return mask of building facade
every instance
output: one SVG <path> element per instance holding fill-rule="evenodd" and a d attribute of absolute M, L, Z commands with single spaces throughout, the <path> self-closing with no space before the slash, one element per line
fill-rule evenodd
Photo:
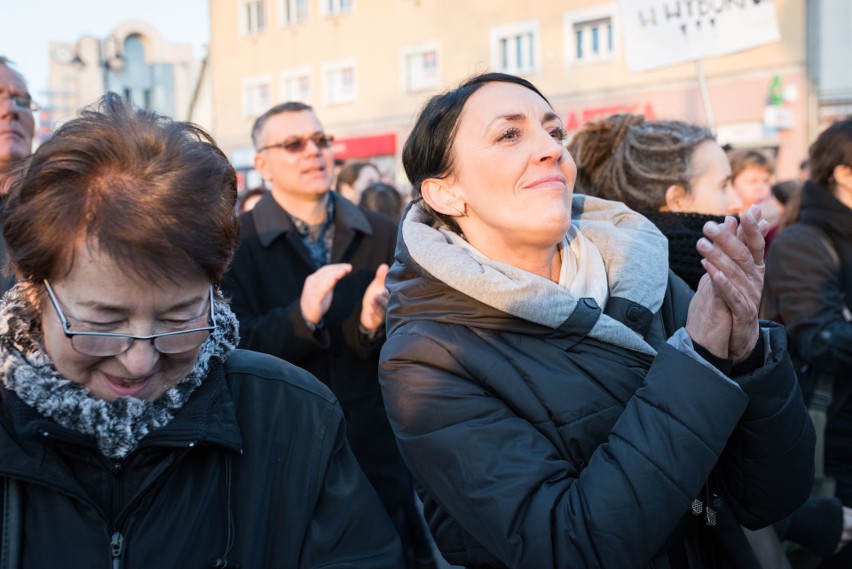
<path fill-rule="evenodd" d="M 178 120 L 192 120 L 209 129 L 212 125 L 212 107 L 209 82 L 205 83 L 206 74 L 205 62 L 194 55 L 192 45 L 167 42 L 154 27 L 143 21 L 129 20 L 121 23 L 107 37 L 82 36 L 75 43 L 51 42 L 50 49 L 49 91 L 42 118 L 47 124 L 45 132 L 71 118 L 83 107 L 96 101 L 107 91 L 117 92 L 141 107 L 149 108 Z"/>
<path fill-rule="evenodd" d="M 807 25 L 811 10 L 805 0 L 775 0 L 780 41 L 737 53 L 702 60 L 712 114 L 705 109 L 694 62 L 634 74 L 627 67 L 616 2 L 596 0 L 526 0 L 466 0 L 458 3 L 433 0 L 210 0 L 211 34 L 210 59 L 214 98 L 215 136 L 242 174 L 247 187 L 262 182 L 251 170 L 253 155 L 249 134 L 253 120 L 270 106 L 288 100 L 300 100 L 313 105 L 329 133 L 335 135 L 336 158 L 368 158 L 399 184 L 406 184 L 399 157 L 415 116 L 427 99 L 471 75 L 486 71 L 502 71 L 525 76 L 546 94 L 570 131 L 595 118 L 618 112 L 638 112 L 655 119 L 679 119 L 705 124 L 711 116 L 721 144 L 765 149 L 776 158 L 778 178 L 794 177 L 819 127 L 818 92 L 809 81 Z M 710 2 L 659 0 L 666 10 L 691 15 L 693 10 L 726 10 L 746 0 L 714 0 Z"/>

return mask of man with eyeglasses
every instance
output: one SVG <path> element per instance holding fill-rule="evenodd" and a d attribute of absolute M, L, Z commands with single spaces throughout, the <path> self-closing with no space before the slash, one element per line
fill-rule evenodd
<path fill-rule="evenodd" d="M 396 226 L 385 217 L 359 208 L 331 190 L 334 180 L 332 140 L 311 107 L 295 101 L 274 106 L 256 120 L 251 134 L 256 151 L 254 165 L 271 190 L 251 211 L 240 216 L 241 244 L 222 286 L 240 323 L 240 347 L 271 354 L 306 369 L 329 386 L 340 401 L 347 423 L 347 437 L 354 453 L 402 535 L 405 526 L 422 527 L 414 509 L 413 488 L 388 423 L 377 378 L 378 356 L 384 337 L 384 318 L 388 294 L 383 282 L 394 253 Z M 409 567 L 432 566 L 410 563 Z"/>
<path fill-rule="evenodd" d="M 31 154 L 35 127 L 33 112 L 34 105 L 23 76 L 11 67 L 11 61 L 0 54 L 0 200 L 7 194 L 10 177 L 10 171 L 15 162 Z M 0 268 L 0 297 L 12 286 L 14 279 Z M 6 244 L 2 234 L 2 221 L 0 221 L 0 267 L 4 267 L 6 258 Z"/>

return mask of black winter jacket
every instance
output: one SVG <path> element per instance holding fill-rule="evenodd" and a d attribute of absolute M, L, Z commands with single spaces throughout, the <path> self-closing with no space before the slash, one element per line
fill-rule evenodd
<path fill-rule="evenodd" d="M 553 329 L 514 317 L 467 297 L 433 277 L 413 260 L 400 237 L 391 274 L 388 338 L 382 352 L 380 375 L 387 410 L 405 461 L 422 487 L 427 517 L 440 549 L 451 563 L 472 567 L 551 568 L 733 567 L 745 544 L 737 522 L 754 529 L 765 526 L 787 515 L 807 498 L 812 478 L 813 431 L 787 355 L 783 328 L 769 324 L 764 365 L 728 380 L 665 342 L 666 333 L 683 325 L 691 293 L 680 279 L 672 280 L 662 310 L 648 318 L 636 318 L 645 310 L 623 299 L 610 298 L 605 312 L 643 334 L 659 351 L 654 358 L 586 337 L 595 311 L 582 302 L 560 328 Z M 711 529 L 689 511 L 694 499 L 707 497 L 726 512 Z"/>
<path fill-rule="evenodd" d="M 401 555 L 395 530 L 345 442 L 343 415 L 333 395 L 309 374 L 275 358 L 236 349 L 224 365 L 213 363 L 210 374 L 168 425 L 149 434 L 125 460 L 116 463 L 101 456 L 92 439 L 63 428 L 23 403 L 13 391 L 3 390 L 0 423 L 0 476 L 20 481 L 23 506 L 17 518 L 23 523 L 22 568 L 209 568 L 218 557 L 245 568 L 399 568 Z"/>

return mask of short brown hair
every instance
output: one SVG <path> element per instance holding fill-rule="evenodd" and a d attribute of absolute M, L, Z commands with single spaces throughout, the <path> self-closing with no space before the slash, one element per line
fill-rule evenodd
<path fill-rule="evenodd" d="M 172 281 L 202 273 L 213 283 L 220 282 L 238 243 L 239 231 L 234 210 L 237 193 L 236 172 L 207 132 L 189 123 L 177 122 L 148 110 L 135 109 L 114 93 L 108 93 L 95 106 L 82 111 L 80 117 L 66 123 L 23 164 L 9 193 L 4 213 L 4 231 L 10 262 L 19 278 L 38 284 L 70 269 L 77 240 L 83 238 L 95 244 L 120 265 L 143 278 L 166 278 Z"/>
<path fill-rule="evenodd" d="M 833 177 L 835 168 L 841 165 L 852 168 L 852 116 L 835 122 L 822 132 L 809 148 L 810 180 L 815 183 L 834 192 L 836 183 Z"/>
<path fill-rule="evenodd" d="M 774 166 L 772 162 L 766 155 L 759 151 L 751 149 L 732 149 L 727 154 L 732 173 L 732 179 L 736 179 L 738 175 L 748 168 L 752 167 L 766 169 L 770 174 L 774 173 Z"/>

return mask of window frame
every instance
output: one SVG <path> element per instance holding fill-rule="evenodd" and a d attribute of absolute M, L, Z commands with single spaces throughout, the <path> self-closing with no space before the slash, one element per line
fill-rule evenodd
<path fill-rule="evenodd" d="M 310 0 L 278 0 L 277 4 L 278 10 L 278 22 L 280 27 L 291 27 L 307 23 L 310 18 Z M 298 16 L 298 4 L 303 1 L 305 6 L 304 14 L 304 18 L 300 19 Z M 291 10 L 291 13 L 296 12 L 296 18 L 287 18 L 286 15 L 288 12 L 288 5 Z"/>
<path fill-rule="evenodd" d="M 617 62 L 621 60 L 620 30 L 618 18 L 618 10 L 616 4 L 612 3 L 598 6 L 564 12 L 563 19 L 564 54 L 566 67 L 590 65 Z M 601 30 L 601 26 L 591 27 L 592 22 L 609 20 L 610 29 L 608 34 L 599 32 L 597 40 L 600 46 L 607 46 L 611 41 L 611 49 L 607 52 L 600 50 L 597 55 L 583 55 L 578 51 L 577 27 L 581 32 L 589 30 L 590 37 L 593 29 Z M 591 46 L 593 41 L 591 38 L 584 44 Z"/>
<path fill-rule="evenodd" d="M 311 105 L 314 97 L 314 82 L 311 66 L 301 66 L 303 67 L 290 68 L 282 70 L 279 75 L 279 87 L 280 99 L 283 101 L 298 101 Z M 286 87 L 288 80 L 301 78 L 306 76 L 308 80 L 308 96 L 305 98 L 293 98 Z"/>
<path fill-rule="evenodd" d="M 322 65 L 322 80 L 323 84 L 322 97 L 323 103 L 327 106 L 334 106 L 355 103 L 358 98 L 358 72 L 357 61 L 353 58 L 338 60 L 327 62 Z M 340 71 L 348 68 L 352 68 L 352 92 L 350 96 L 338 97 L 332 98 L 330 90 L 332 85 L 330 78 L 330 73 Z"/>
<path fill-rule="evenodd" d="M 492 27 L 489 34 L 490 41 L 491 70 L 517 75 L 534 75 L 541 72 L 542 53 L 540 25 L 538 20 L 533 19 L 500 26 Z M 504 40 L 516 39 L 528 34 L 531 35 L 530 48 L 532 52 L 531 63 L 530 67 L 512 67 L 503 65 L 504 53 L 501 45 Z"/>
<path fill-rule="evenodd" d="M 273 82 L 271 74 L 264 74 L 243 78 L 241 84 L 241 103 L 243 118 L 256 118 L 271 107 L 273 98 L 272 87 L 273 89 Z M 269 92 L 269 100 L 259 112 L 253 112 L 254 102 L 250 102 L 248 95 L 248 90 L 265 84 Z"/>
<path fill-rule="evenodd" d="M 439 42 L 435 41 L 408 46 L 400 48 L 399 54 L 400 60 L 400 89 L 402 94 L 415 93 L 441 88 L 441 79 L 442 75 L 441 52 Z M 436 61 L 435 70 L 435 78 L 430 81 L 426 80 L 413 87 L 409 86 L 408 62 L 411 57 L 425 54 L 429 52 L 434 52 Z"/>
<path fill-rule="evenodd" d="M 237 4 L 238 8 L 238 20 L 240 27 L 240 33 L 242 37 L 247 37 L 259 35 L 267 30 L 269 17 L 266 0 L 240 0 Z M 254 19 L 254 25 L 257 27 L 250 27 L 250 23 L 251 18 L 246 9 L 251 5 L 262 6 L 263 19 L 262 23 L 258 22 L 257 10 L 253 11 Z"/>

